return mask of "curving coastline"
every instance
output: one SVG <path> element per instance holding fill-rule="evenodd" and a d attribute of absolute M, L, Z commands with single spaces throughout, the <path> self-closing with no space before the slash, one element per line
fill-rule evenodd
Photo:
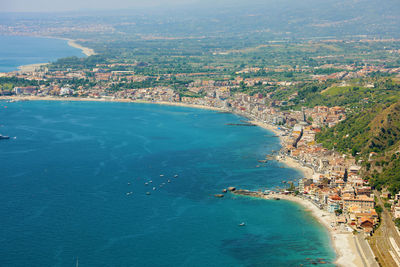
<path fill-rule="evenodd" d="M 357 248 L 356 240 L 351 232 L 341 230 L 334 227 L 335 223 L 335 218 L 331 214 L 316 207 L 310 200 L 296 196 L 279 194 L 274 197 L 279 196 L 279 198 L 296 203 L 301 206 L 322 225 L 327 229 L 330 237 L 332 247 L 335 249 L 337 257 L 335 264 L 342 266 L 363 266 L 362 256 Z M 219 111 L 228 111 L 221 108 L 173 102 L 156 102 L 126 99 L 104 99 L 88 98 L 66 97 L 45 97 L 31 96 L 15 97 L 17 96 L 7 97 L 2 96 L 0 100 L 21 100 L 44 101 L 83 101 L 106 102 L 140 103 L 176 106 L 195 108 Z M 294 168 L 303 173 L 305 177 L 311 178 L 313 174 L 313 170 L 288 157 L 279 160 L 289 167 Z M 267 124 L 256 120 L 250 122 L 269 131 L 273 131 L 280 139 L 281 144 L 284 142 L 281 130 L 272 125 Z M 268 195 L 261 198 L 272 199 Z"/>
<path fill-rule="evenodd" d="M 43 97 L 35 96 L 0 96 L 0 100 L 8 100 L 27 101 L 25 100 L 32 101 L 72 101 L 95 102 L 111 102 L 132 103 L 136 103 L 151 104 L 162 105 L 175 106 L 195 108 L 202 109 L 217 111 L 226 111 L 225 109 L 214 107 L 210 107 L 201 105 L 189 104 L 174 102 L 166 102 L 162 101 L 156 102 L 140 100 L 122 99 L 115 98 L 115 99 L 91 98 L 67 97 L 55 97 L 47 96 Z"/>
<path fill-rule="evenodd" d="M 82 53 L 88 56 L 96 55 L 95 51 L 93 49 L 86 47 L 83 46 L 77 43 L 76 44 L 76 40 L 70 39 L 63 39 L 68 41 L 68 45 L 75 48 L 82 50 Z"/>
<path fill-rule="evenodd" d="M 39 69 L 43 66 L 45 66 L 49 64 L 50 63 L 37 63 L 33 64 L 30 64 L 26 65 L 18 66 L 18 70 L 21 72 L 33 72 Z"/>
<path fill-rule="evenodd" d="M 80 49 L 85 56 L 89 56 L 96 55 L 95 51 L 91 48 L 85 47 L 77 43 L 76 40 L 66 38 L 48 37 L 43 36 L 39 36 L 37 37 L 58 39 L 67 41 L 67 44 L 71 47 L 75 48 Z M 50 63 L 33 63 L 35 64 L 22 65 L 17 67 L 19 72 L 33 72 L 39 69 L 43 66 L 45 66 L 49 64 Z"/>

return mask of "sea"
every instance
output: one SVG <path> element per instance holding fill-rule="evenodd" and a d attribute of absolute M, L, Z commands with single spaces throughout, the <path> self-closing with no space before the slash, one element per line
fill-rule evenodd
<path fill-rule="evenodd" d="M 18 66 L 40 63 L 48 63 L 56 60 L 60 58 L 75 56 L 79 57 L 83 57 L 85 56 L 80 49 L 75 48 L 68 45 L 68 41 L 62 39 L 21 36 L 10 36 L 0 35 L 0 72 L 9 72 L 18 70 Z"/>
<path fill-rule="evenodd" d="M 323 266 L 334 266 L 335 255 L 327 231 L 301 205 L 283 200 L 264 200 L 227 194 L 222 198 L 213 197 L 227 187 L 264 190 L 283 186 L 282 182 L 302 178 L 301 173 L 275 161 L 257 162 L 280 148 L 278 138 L 271 132 L 258 127 L 235 126 L 227 124 L 241 123 L 244 118 L 233 114 L 192 108 L 149 104 L 69 101 L 26 101 L 10 103 L 2 101 L 0 105 L 0 133 L 13 137 L 8 140 L 0 140 L 0 243 L 0 266 L 259 266 L 310 266 L 321 260 L 328 263 Z"/>

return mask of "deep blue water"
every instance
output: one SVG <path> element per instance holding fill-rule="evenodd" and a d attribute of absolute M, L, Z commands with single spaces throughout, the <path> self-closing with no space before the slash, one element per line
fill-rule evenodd
<path fill-rule="evenodd" d="M 47 63 L 56 60 L 60 58 L 74 56 L 83 57 L 84 55 L 80 49 L 69 46 L 67 41 L 59 39 L 22 36 L 4 36 L 0 35 L 0 72 L 8 72 L 18 70 L 17 66 L 39 63 Z"/>
<path fill-rule="evenodd" d="M 257 168 L 258 161 L 273 150 L 279 149 L 278 140 L 272 133 L 257 127 L 234 127 L 225 124 L 239 122 L 242 118 L 233 115 L 204 110 L 146 104 L 80 102 L 33 102 L 0 103 L 0 133 L 18 137 L 14 140 L 0 140 L 0 243 L 0 266 L 75 266 L 78 257 L 80 266 L 291 266 L 310 265 L 310 259 L 324 258 L 331 263 L 335 258 L 326 230 L 298 205 L 287 201 L 261 200 L 227 195 L 221 199 L 213 198 L 214 194 L 229 186 L 253 189 L 280 185 L 282 180 L 299 178 L 300 174 L 293 169 L 282 168 L 274 161 Z M 244 221 L 246 226 L 238 227 Z M 152 179 L 152 184 L 144 185 Z"/>

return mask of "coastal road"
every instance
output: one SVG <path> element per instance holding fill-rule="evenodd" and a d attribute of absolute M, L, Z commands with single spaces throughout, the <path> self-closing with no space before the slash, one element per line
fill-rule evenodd
<path fill-rule="evenodd" d="M 381 216 L 381 223 L 379 227 L 369 241 L 372 249 L 378 259 L 381 266 L 400 266 L 400 237 L 393 221 L 391 215 L 388 210 L 384 208 L 384 204 L 378 192 L 374 191 L 376 198 L 377 196 L 378 203 L 383 209 Z"/>
<path fill-rule="evenodd" d="M 364 266 L 373 267 L 379 267 L 379 264 L 376 262 L 375 257 L 370 246 L 367 241 L 364 234 L 358 234 L 354 236 L 356 246 L 359 253 L 361 255 Z"/>

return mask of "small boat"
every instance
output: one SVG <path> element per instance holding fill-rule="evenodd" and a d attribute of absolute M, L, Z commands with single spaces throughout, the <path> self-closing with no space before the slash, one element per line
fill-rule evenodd
<path fill-rule="evenodd" d="M 247 225 L 243 222 L 239 224 L 239 226 L 243 226 Z"/>
<path fill-rule="evenodd" d="M 151 195 L 151 193 L 150 192 L 146 192 L 146 195 Z"/>
<path fill-rule="evenodd" d="M 273 198 L 276 200 L 280 200 L 280 198 L 278 197 Z"/>
<path fill-rule="evenodd" d="M 163 173 L 162 175 L 161 173 L 160 177 L 164 177 Z"/>
<path fill-rule="evenodd" d="M 145 185 L 148 185 L 148 182 L 145 182 Z"/>
<path fill-rule="evenodd" d="M 156 187 L 153 187 L 153 191 L 157 190 L 156 189 Z"/>
<path fill-rule="evenodd" d="M 3 139 L 10 139 L 10 137 L 8 136 L 4 136 L 0 134 L 0 140 Z"/>
<path fill-rule="evenodd" d="M 177 178 L 178 177 L 177 173 L 175 176 L 174 174 L 174 178 Z"/>
<path fill-rule="evenodd" d="M 128 182 L 127 185 L 130 185 L 132 183 Z"/>
<path fill-rule="evenodd" d="M 152 180 L 150 180 L 149 183 L 152 183 Z"/>
<path fill-rule="evenodd" d="M 169 180 L 166 182 L 170 183 L 172 181 Z"/>

